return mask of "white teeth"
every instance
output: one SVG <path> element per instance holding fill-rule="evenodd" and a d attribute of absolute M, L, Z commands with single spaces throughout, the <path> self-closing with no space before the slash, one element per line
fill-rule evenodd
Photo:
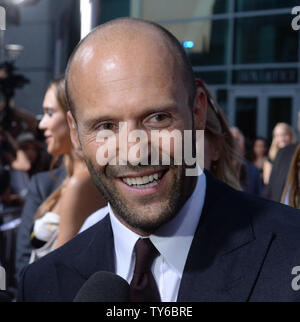
<path fill-rule="evenodd" d="M 153 186 L 159 183 L 153 180 L 159 180 L 160 177 L 161 179 L 162 173 L 156 173 L 149 176 L 138 177 L 132 178 L 134 177 L 126 178 L 122 178 L 123 182 L 127 183 L 126 184 L 131 186 L 134 185 L 138 186 L 139 185 L 143 185 L 143 188 L 147 188 L 152 182 L 155 183 L 155 184 L 150 186 Z"/>
<path fill-rule="evenodd" d="M 141 185 L 135 185 L 134 188 L 144 189 L 146 188 L 150 188 L 157 185 L 158 183 L 156 180 L 155 182 L 151 182 L 147 184 Z"/>

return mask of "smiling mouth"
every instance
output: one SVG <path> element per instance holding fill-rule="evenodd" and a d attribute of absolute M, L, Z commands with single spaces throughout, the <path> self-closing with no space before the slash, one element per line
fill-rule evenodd
<path fill-rule="evenodd" d="M 164 175 L 166 174 L 167 170 L 164 170 L 166 171 L 153 173 L 149 175 L 137 177 L 124 177 L 120 179 L 127 185 L 133 188 L 143 189 L 150 188 L 151 188 L 159 184 Z"/>

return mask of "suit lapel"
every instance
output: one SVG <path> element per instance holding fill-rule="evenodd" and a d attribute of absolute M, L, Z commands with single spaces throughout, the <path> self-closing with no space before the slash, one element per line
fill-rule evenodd
<path fill-rule="evenodd" d="M 72 243 L 72 247 L 70 247 L 70 252 L 65 251 L 66 256 L 61 260 L 55 263 L 57 274 L 58 293 L 61 301 L 71 301 L 85 282 L 93 274 L 98 271 L 105 271 L 114 272 L 114 246 L 111 225 L 109 216 L 106 216 L 103 220 L 93 226 L 86 231 L 75 237 L 70 243 Z M 68 243 L 66 245 L 62 247 L 68 247 Z"/>
<path fill-rule="evenodd" d="M 91 228 L 92 234 L 93 234 L 88 243 L 83 242 L 79 253 L 74 256 L 71 260 L 71 262 L 68 266 L 77 271 L 84 279 L 88 279 L 92 274 L 98 271 L 107 271 L 114 272 L 114 246 L 112 230 L 109 216 L 107 215 L 104 219 Z M 84 234 L 85 232 L 81 233 Z"/>
<path fill-rule="evenodd" d="M 272 234 L 266 235 L 258 239 L 254 236 L 250 214 L 243 203 L 245 196 L 231 189 L 222 183 L 213 178 L 210 174 L 206 172 L 207 186 L 205 202 L 198 227 L 193 240 L 183 274 L 178 296 L 178 301 L 248 301 L 267 252 L 272 240 Z"/>
<path fill-rule="evenodd" d="M 225 285 L 225 290 L 229 296 L 228 299 L 232 301 L 239 301 L 237 302 L 248 301 L 251 299 L 252 292 L 269 249 L 273 240 L 273 234 L 269 233 L 259 238 L 239 249 L 234 250 L 222 256 L 221 266 L 223 271 L 223 275 L 226 281 Z"/>

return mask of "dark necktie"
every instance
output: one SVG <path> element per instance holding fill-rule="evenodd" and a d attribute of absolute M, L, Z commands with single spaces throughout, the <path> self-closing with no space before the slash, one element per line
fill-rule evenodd
<path fill-rule="evenodd" d="M 136 260 L 134 272 L 132 280 L 130 284 L 131 300 L 133 302 L 161 302 L 160 296 L 155 280 L 151 271 L 151 267 L 154 259 L 159 255 L 159 253 L 152 243 L 149 238 L 143 239 L 141 238 L 136 242 L 135 249 Z"/>

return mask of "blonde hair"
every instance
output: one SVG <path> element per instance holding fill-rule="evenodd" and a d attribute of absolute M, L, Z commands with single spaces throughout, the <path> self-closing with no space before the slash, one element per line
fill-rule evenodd
<path fill-rule="evenodd" d="M 275 140 L 275 133 L 276 129 L 280 127 L 284 127 L 287 131 L 289 134 L 291 138 L 291 144 L 296 142 L 296 136 L 295 132 L 292 127 L 289 124 L 281 122 L 279 123 L 277 123 L 273 130 L 272 134 L 273 138 L 269 151 L 269 155 L 268 153 L 269 158 L 272 162 L 274 161 L 278 152 L 279 148 L 276 141 Z"/>
<path fill-rule="evenodd" d="M 219 160 L 214 161 L 210 170 L 218 179 L 226 183 L 235 189 L 242 190 L 239 182 L 241 166 L 242 166 L 242 159 L 236 151 L 236 143 L 233 137 L 226 120 L 224 114 L 204 82 L 197 80 L 197 85 L 203 89 L 207 96 L 208 103 L 206 125 L 205 130 L 205 134 L 217 141 L 215 144 L 219 144 L 221 150 Z"/>
<path fill-rule="evenodd" d="M 45 213 L 51 211 L 54 207 L 60 198 L 67 183 L 69 178 L 73 175 L 74 167 L 74 156 L 73 151 L 71 151 L 63 156 L 63 164 L 66 168 L 67 172 L 67 176 L 56 190 L 41 204 L 37 210 L 35 215 L 35 219 L 41 218 Z M 66 116 L 68 111 L 68 107 L 65 94 L 65 81 L 63 77 L 59 79 L 54 81 L 50 83 L 47 90 L 54 87 L 56 95 L 57 100 L 61 109 Z M 52 170 L 59 157 L 59 156 L 52 157 L 50 169 Z M 58 179 L 53 175 L 54 180 Z"/>
<path fill-rule="evenodd" d="M 284 203 L 288 192 L 289 195 L 288 198 L 288 205 L 292 207 L 294 207 L 300 209 L 300 184 L 298 174 L 298 164 L 300 161 L 300 144 L 299 144 L 294 154 L 289 172 L 287 181 L 282 195 L 281 202 Z"/>

